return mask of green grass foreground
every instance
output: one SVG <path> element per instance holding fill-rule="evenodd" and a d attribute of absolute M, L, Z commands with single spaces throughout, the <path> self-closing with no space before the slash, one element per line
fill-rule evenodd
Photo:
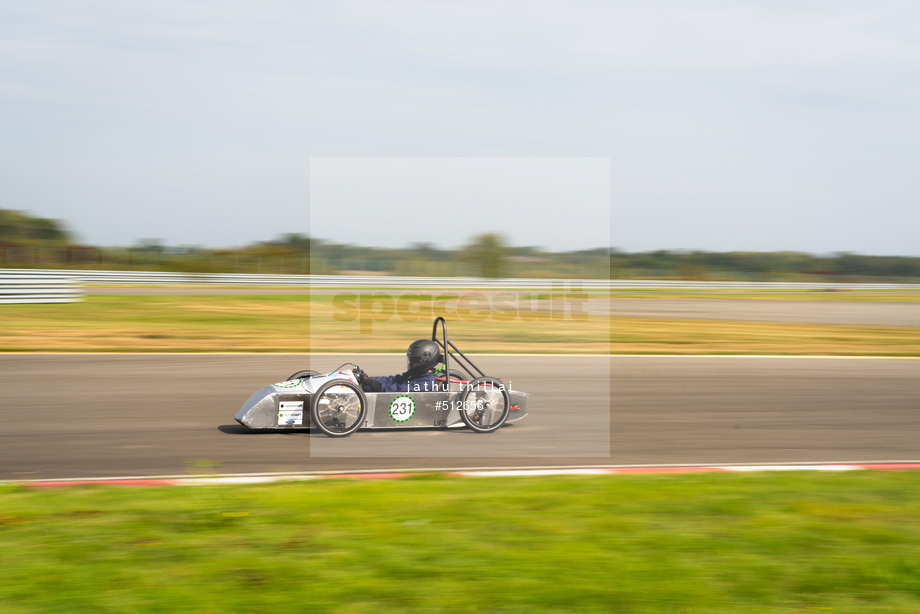
<path fill-rule="evenodd" d="M 0 486 L 0 611 L 7 612 L 482 612 L 763 613 L 825 611 L 871 613 L 920 611 L 920 472 L 876 472 L 577 476 L 541 478 L 465 478 L 425 476 L 385 481 L 332 480 L 252 486 L 132 488 L 91 486 L 57 490 L 36 490 L 20 486 Z"/>

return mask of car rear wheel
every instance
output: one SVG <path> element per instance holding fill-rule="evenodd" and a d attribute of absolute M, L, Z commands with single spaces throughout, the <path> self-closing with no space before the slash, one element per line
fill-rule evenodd
<path fill-rule="evenodd" d="M 313 396 L 311 403 L 311 416 L 312 424 L 326 435 L 332 437 L 343 437 L 351 434 L 363 426 L 367 411 L 367 403 L 365 395 L 358 385 L 348 380 L 333 380 L 322 385 Z"/>
<path fill-rule="evenodd" d="M 495 431 L 505 423 L 510 411 L 510 397 L 507 391 L 498 379 L 490 377 L 482 377 L 474 380 L 465 385 L 459 400 L 461 418 L 468 427 L 476 432 L 485 433 Z"/>

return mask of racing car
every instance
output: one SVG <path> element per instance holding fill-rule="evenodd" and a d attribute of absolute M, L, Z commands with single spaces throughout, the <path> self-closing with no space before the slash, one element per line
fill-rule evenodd
<path fill-rule="evenodd" d="M 529 393 L 508 389 L 501 379 L 486 375 L 448 339 L 445 319 L 439 316 L 433 323 L 431 339 L 440 346 L 443 362 L 436 367 L 437 390 L 417 392 L 365 392 L 359 382 L 363 372 L 356 364 L 346 363 L 331 372 L 323 374 L 309 370 L 297 371 L 284 381 L 263 387 L 245 402 L 235 416 L 236 421 L 251 429 L 264 430 L 316 429 L 331 437 L 345 437 L 359 430 L 466 427 L 478 433 L 492 432 L 527 415 Z"/>

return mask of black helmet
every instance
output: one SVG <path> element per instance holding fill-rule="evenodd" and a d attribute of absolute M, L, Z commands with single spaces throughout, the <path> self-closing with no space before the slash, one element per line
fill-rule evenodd
<path fill-rule="evenodd" d="M 418 376 L 434 368 L 441 360 L 440 346 L 435 341 L 422 339 L 414 342 L 408 347 L 407 354 L 407 362 L 408 372 L 410 376 Z"/>

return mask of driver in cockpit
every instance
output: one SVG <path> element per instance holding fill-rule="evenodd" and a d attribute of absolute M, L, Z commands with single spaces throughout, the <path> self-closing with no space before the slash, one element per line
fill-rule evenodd
<path fill-rule="evenodd" d="M 362 371 L 357 375 L 359 383 L 364 391 L 375 392 L 414 392 L 437 391 L 439 387 L 434 370 L 442 359 L 439 344 L 431 340 L 417 340 L 410 345 L 406 352 L 408 370 L 404 373 L 396 375 L 371 377 Z"/>

